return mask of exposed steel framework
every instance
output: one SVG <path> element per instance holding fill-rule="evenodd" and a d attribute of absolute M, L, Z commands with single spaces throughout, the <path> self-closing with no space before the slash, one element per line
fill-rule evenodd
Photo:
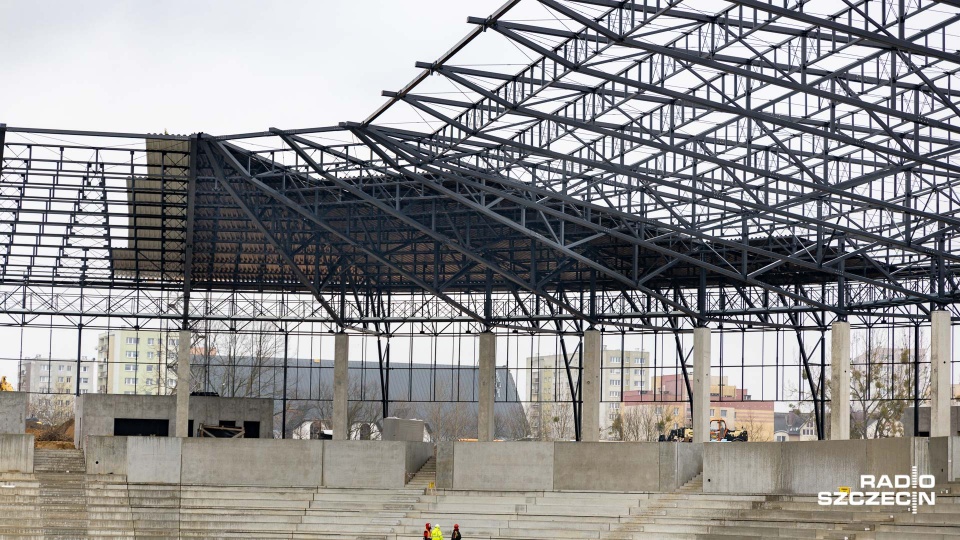
<path fill-rule="evenodd" d="M 330 328 L 390 336 L 430 326 L 432 333 L 501 330 L 540 333 L 578 333 L 589 327 L 682 334 L 696 326 L 788 332 L 821 331 L 818 344 L 801 345 L 808 389 L 823 410 L 823 371 L 813 354 L 831 321 L 921 325 L 935 308 L 957 311 L 960 209 L 960 54 L 960 3 L 943 0 L 717 1 L 512 0 L 489 17 L 468 19 L 475 29 L 440 60 L 416 64 L 422 72 L 365 121 L 326 127 L 219 136 L 204 134 L 185 136 L 60 131 L 0 126 L 0 309 L 8 325 L 26 326 L 38 315 L 57 315 L 64 326 L 94 327 L 105 319 L 166 320 L 189 326 L 201 321 L 320 323 Z M 509 43 L 530 60 L 526 67 L 461 65 L 456 58 L 481 38 Z M 432 129 L 401 129 L 381 120 L 402 110 L 419 115 Z M 519 5 L 533 4 L 549 15 L 535 20 L 510 18 Z M 429 91 L 441 82 L 452 92 Z"/>

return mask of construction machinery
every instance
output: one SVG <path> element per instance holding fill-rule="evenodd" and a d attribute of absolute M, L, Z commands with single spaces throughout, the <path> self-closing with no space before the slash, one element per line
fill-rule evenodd
<path fill-rule="evenodd" d="M 744 442 L 748 442 L 748 434 L 746 430 L 740 429 L 728 429 L 724 418 L 715 417 L 710 419 L 710 441 L 719 442 L 731 442 L 735 441 Z M 659 441 L 682 442 L 692 442 L 694 433 L 692 427 L 679 427 L 671 430 L 668 434 L 660 436 Z"/>

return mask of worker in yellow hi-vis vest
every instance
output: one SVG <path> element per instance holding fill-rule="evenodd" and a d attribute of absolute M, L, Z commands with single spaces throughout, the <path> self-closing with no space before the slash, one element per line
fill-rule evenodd
<path fill-rule="evenodd" d="M 4 391 L 13 392 L 14 390 L 13 386 L 9 383 L 7 381 L 6 376 L 2 376 L 1 378 L 0 376 L 0 391 Z"/>
<path fill-rule="evenodd" d="M 434 524 L 434 527 L 432 531 L 431 536 L 432 540 L 443 540 L 443 535 L 439 524 Z"/>

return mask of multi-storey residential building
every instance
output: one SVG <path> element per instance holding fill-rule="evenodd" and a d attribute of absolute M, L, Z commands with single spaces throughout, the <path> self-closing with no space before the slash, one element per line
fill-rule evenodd
<path fill-rule="evenodd" d="M 30 415 L 38 417 L 44 421 L 59 422 L 73 415 L 74 400 L 78 385 L 81 394 L 97 392 L 97 379 L 95 373 L 95 364 L 86 357 L 81 357 L 79 369 L 77 359 L 52 359 L 38 356 L 30 359 L 24 359 L 21 363 L 19 375 L 19 391 L 30 392 Z"/>
<path fill-rule="evenodd" d="M 124 394 L 146 394 L 159 395 L 170 394 L 176 385 L 175 366 L 179 343 L 179 331 L 152 331 L 125 329 L 119 329 L 100 334 L 97 348 L 98 376 L 98 389 L 99 393 Z"/>
<path fill-rule="evenodd" d="M 74 394 L 77 388 L 78 378 L 82 394 L 96 391 L 95 364 L 86 357 L 81 357 L 79 372 L 76 359 L 52 359 L 38 356 L 35 358 L 22 360 L 19 376 L 19 390 L 24 392 L 41 393 Z"/>
<path fill-rule="evenodd" d="M 542 439 L 569 439 L 574 437 L 573 410 L 571 399 L 570 384 L 577 385 L 579 374 L 576 369 L 572 369 L 568 378 L 562 354 L 527 357 L 526 362 L 529 384 L 529 395 L 528 416 L 532 433 Z M 604 348 L 602 352 L 600 424 L 603 437 L 609 437 L 611 424 L 619 414 L 623 392 L 633 390 L 639 391 L 648 389 L 651 380 L 650 359 L 647 351 L 612 349 Z M 573 358 L 571 366 L 577 363 Z"/>

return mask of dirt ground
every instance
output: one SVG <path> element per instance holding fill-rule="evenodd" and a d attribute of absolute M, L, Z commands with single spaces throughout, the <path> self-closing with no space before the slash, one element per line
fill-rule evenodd
<path fill-rule="evenodd" d="M 71 419 L 57 426 L 49 426 L 27 427 L 26 433 L 35 435 L 35 448 L 52 449 L 75 449 L 73 442 L 74 434 L 74 420 Z"/>

